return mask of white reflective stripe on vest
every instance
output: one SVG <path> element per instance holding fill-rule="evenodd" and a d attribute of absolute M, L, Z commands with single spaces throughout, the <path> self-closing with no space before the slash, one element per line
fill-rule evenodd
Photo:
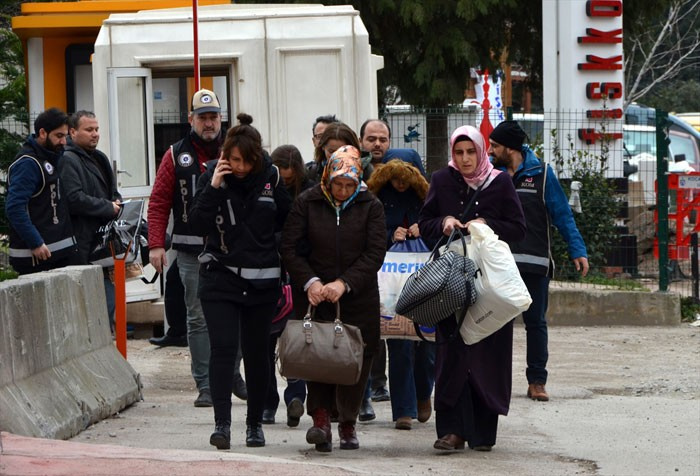
<path fill-rule="evenodd" d="M 50 252 L 54 252 L 65 249 L 71 247 L 75 245 L 75 241 L 73 237 L 71 237 L 52 243 L 46 245 Z M 31 249 L 25 249 L 9 248 L 9 256 L 19 258 L 31 258 L 32 254 Z"/>
<path fill-rule="evenodd" d="M 520 263 L 537 265 L 541 266 L 548 267 L 550 262 L 549 258 L 545 257 L 541 257 L 533 255 L 527 254 L 520 254 L 514 253 L 513 256 L 516 262 L 516 263 Z"/>
<path fill-rule="evenodd" d="M 201 245 L 205 244 L 204 243 L 204 238 L 202 237 L 189 235 L 173 234 L 171 240 L 173 244 Z"/>
<path fill-rule="evenodd" d="M 226 268 L 245 279 L 251 280 L 274 279 L 281 277 L 281 270 L 279 267 L 271 268 L 246 268 L 226 266 Z"/>

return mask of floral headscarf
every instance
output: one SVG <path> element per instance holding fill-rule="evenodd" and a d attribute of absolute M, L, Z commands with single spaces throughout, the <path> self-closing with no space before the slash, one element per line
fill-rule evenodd
<path fill-rule="evenodd" d="M 495 169 L 489 160 L 487 150 L 488 148 L 482 135 L 476 127 L 468 126 L 461 126 L 452 133 L 450 141 L 451 153 L 451 158 L 449 162 L 449 166 L 459 171 L 459 169 L 455 162 L 454 155 L 454 147 L 457 140 L 460 136 L 467 136 L 474 144 L 476 149 L 478 162 L 474 172 L 466 175 L 462 174 L 463 179 L 471 188 L 476 189 L 490 177 L 498 174 L 501 172 Z"/>
<path fill-rule="evenodd" d="M 336 210 L 337 215 L 348 206 L 361 191 L 366 189 L 366 186 L 362 180 L 363 172 L 359 150 L 352 146 L 347 145 L 341 147 L 335 151 L 328 161 L 324 169 L 320 185 L 324 195 L 328 201 Z M 355 191 L 349 198 L 341 203 L 334 199 L 331 193 L 331 182 L 338 177 L 351 178 L 357 185 Z"/>

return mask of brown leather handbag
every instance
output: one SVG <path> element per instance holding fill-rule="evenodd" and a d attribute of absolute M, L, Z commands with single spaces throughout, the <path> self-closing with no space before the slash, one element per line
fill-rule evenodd
<path fill-rule="evenodd" d="M 285 377 L 329 384 L 354 385 L 359 381 L 363 360 L 364 344 L 360 329 L 356 326 L 345 324 L 341 321 L 339 303 L 336 303 L 336 319 L 332 322 L 313 321 L 314 308 L 310 305 L 303 320 L 289 320 L 279 339 L 280 374 Z"/>

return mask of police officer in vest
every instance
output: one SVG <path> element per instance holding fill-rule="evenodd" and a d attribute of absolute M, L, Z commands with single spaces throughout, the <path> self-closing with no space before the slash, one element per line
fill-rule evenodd
<path fill-rule="evenodd" d="M 544 401 L 550 400 L 545 388 L 547 380 L 548 340 L 546 317 L 548 302 L 548 288 L 554 265 L 551 257 L 550 242 L 550 226 L 554 224 L 568 245 L 568 252 L 577 270 L 585 277 L 589 268 L 585 244 L 576 224 L 566 196 L 552 168 L 539 160 L 528 146 L 524 144 L 527 135 L 516 121 L 503 121 L 491 132 L 489 152 L 494 166 L 511 175 L 525 215 L 527 230 L 525 238 L 522 242 L 511 244 L 511 250 L 532 299 L 531 307 L 522 314 L 526 329 L 527 359 L 526 375 L 528 382 L 527 396 L 533 400 Z"/>
<path fill-rule="evenodd" d="M 72 264 L 77 264 L 77 248 L 71 224 L 68 206 L 62 194 L 57 166 L 68 135 L 68 117 L 61 109 L 51 108 L 38 115 L 34 123 L 35 133 L 28 137 L 8 170 L 8 191 L 6 201 L 6 215 L 10 225 L 10 238 L 9 257 L 11 266 L 20 274 L 25 274 L 52 269 Z"/>
<path fill-rule="evenodd" d="M 203 172 L 208 161 L 218 159 L 223 139 L 221 132 L 221 112 L 219 100 L 214 92 L 206 89 L 201 89 L 192 96 L 190 117 L 191 131 L 186 137 L 171 146 L 164 155 L 158 170 L 148 205 L 150 263 L 161 273 L 167 265 L 165 243 L 166 231 L 171 210 L 173 214 L 172 247 L 176 250 L 180 277 L 184 286 L 187 312 L 187 336 L 192 360 L 191 369 L 199 394 L 194 403 L 195 407 L 211 407 L 212 403 L 209 382 L 210 341 L 200 301 L 197 296 L 199 277 L 199 263 L 196 256 L 203 251 L 204 239 L 189 224 L 189 212 L 192 204 L 198 178 Z"/>

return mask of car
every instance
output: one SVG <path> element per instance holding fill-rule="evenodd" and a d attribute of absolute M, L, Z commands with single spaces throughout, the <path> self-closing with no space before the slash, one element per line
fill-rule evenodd
<path fill-rule="evenodd" d="M 655 161 L 656 151 L 656 134 L 655 109 L 632 103 L 625 112 L 625 124 L 623 128 L 625 158 L 632 163 L 631 159 L 641 154 L 649 154 Z M 700 171 L 700 132 L 694 129 L 691 125 L 674 115 L 669 114 L 669 155 L 672 159 L 668 169 L 679 172 L 693 170 Z"/>

